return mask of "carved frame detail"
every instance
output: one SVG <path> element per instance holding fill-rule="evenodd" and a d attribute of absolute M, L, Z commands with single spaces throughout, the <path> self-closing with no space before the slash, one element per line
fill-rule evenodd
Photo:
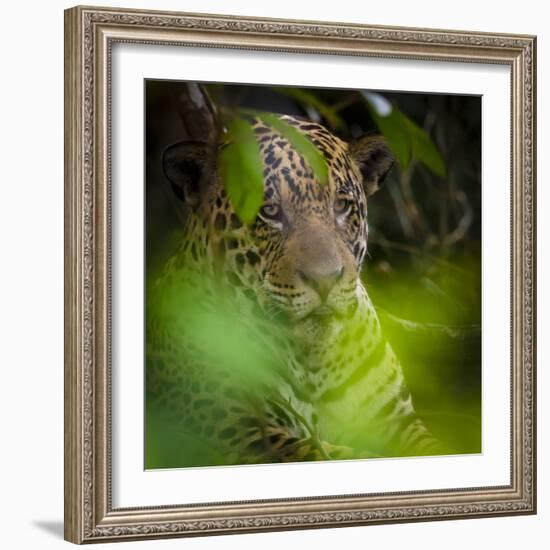
<path fill-rule="evenodd" d="M 65 11 L 65 539 L 78 543 L 193 535 L 260 531 L 536 513 L 535 382 L 536 318 L 535 283 L 536 219 L 535 96 L 536 37 L 527 36 L 294 21 L 82 7 Z M 500 487 L 359 495 L 114 510 L 111 504 L 110 449 L 110 179 L 110 47 L 116 41 L 296 52 L 503 64 L 511 67 L 512 83 L 512 284 L 512 444 L 511 485 Z"/>

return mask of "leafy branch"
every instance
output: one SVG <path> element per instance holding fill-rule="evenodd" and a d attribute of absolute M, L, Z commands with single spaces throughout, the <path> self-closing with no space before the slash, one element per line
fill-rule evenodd
<path fill-rule="evenodd" d="M 413 159 L 423 163 L 435 174 L 441 177 L 445 177 L 446 171 L 445 164 L 439 151 L 425 130 L 419 126 L 411 119 L 381 95 L 373 92 L 363 91 L 362 95 L 367 105 L 370 115 L 384 136 L 402 168 L 406 170 Z"/>
<path fill-rule="evenodd" d="M 320 185 L 325 185 L 328 181 L 328 167 L 324 155 L 306 135 L 277 115 L 258 111 L 243 110 L 230 114 L 227 121 L 227 131 L 224 137 L 227 144 L 221 148 L 219 155 L 219 163 L 221 176 L 230 201 L 236 213 L 242 222 L 250 225 L 255 219 L 263 202 L 264 183 L 263 166 L 259 145 L 252 126 L 255 118 L 260 120 L 273 129 L 290 143 L 294 150 L 300 154 L 311 169 Z"/>

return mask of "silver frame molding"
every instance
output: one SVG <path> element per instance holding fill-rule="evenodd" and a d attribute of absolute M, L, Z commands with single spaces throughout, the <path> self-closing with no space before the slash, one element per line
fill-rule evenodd
<path fill-rule="evenodd" d="M 77 543 L 267 531 L 536 513 L 535 370 L 536 354 L 536 215 L 535 158 L 536 36 L 527 36 L 236 17 L 85 7 L 74 7 L 65 12 L 65 514 L 65 539 Z M 512 166 L 512 273 L 511 482 L 508 486 L 309 498 L 120 509 L 114 509 L 111 502 L 110 363 L 110 140 L 111 46 L 117 42 L 244 49 L 396 58 L 502 64 L 511 68 Z"/>

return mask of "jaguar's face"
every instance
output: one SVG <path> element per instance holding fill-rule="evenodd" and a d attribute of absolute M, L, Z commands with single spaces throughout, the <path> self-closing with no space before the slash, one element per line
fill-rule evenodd
<path fill-rule="evenodd" d="M 268 315 L 283 313 L 291 322 L 314 321 L 344 316 L 356 306 L 361 267 L 367 248 L 367 197 L 375 191 L 394 161 L 385 143 L 379 136 L 366 137 L 352 144 L 345 143 L 319 125 L 285 116 L 285 121 L 304 133 L 324 153 L 329 170 L 329 181 L 322 185 L 304 160 L 286 139 L 259 120 L 254 126 L 264 165 L 264 203 L 254 223 L 248 227 L 240 223 L 216 176 L 215 166 L 202 170 L 203 175 L 210 173 L 210 182 L 202 181 L 199 187 L 208 191 L 194 194 L 189 184 L 180 194 L 208 219 L 211 253 L 220 259 L 230 283 L 241 287 L 258 302 Z M 183 169 L 189 174 L 196 170 L 186 156 L 187 168 L 181 164 L 182 152 L 176 178 L 170 164 L 170 148 L 165 155 L 165 171 L 173 183 L 177 180 L 181 185 Z"/>

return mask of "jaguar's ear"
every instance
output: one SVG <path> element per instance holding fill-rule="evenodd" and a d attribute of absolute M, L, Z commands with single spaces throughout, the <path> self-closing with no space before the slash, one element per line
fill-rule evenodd
<path fill-rule="evenodd" d="M 358 139 L 350 144 L 350 151 L 351 155 L 358 165 L 362 174 L 364 187 L 367 196 L 371 195 L 377 191 L 392 167 L 394 162 L 394 158 L 386 142 L 382 136 L 376 135 L 369 135 Z"/>
<path fill-rule="evenodd" d="M 200 202 L 200 188 L 204 173 L 212 156 L 212 149 L 206 142 L 192 141 L 181 141 L 170 146 L 163 152 L 162 159 L 162 164 L 164 172 L 169 181 L 176 196 L 190 205 L 195 206 Z"/>

